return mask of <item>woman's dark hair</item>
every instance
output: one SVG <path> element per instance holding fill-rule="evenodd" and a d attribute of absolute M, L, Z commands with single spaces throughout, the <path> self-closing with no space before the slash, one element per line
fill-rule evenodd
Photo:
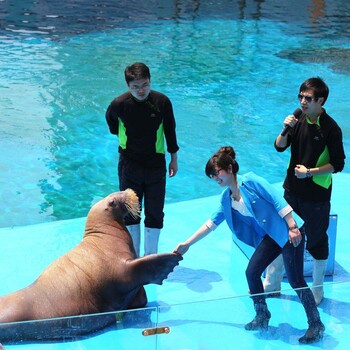
<path fill-rule="evenodd" d="M 137 62 L 133 64 L 128 66 L 127 66 L 124 72 L 126 83 L 129 85 L 130 82 L 134 80 L 147 79 L 147 77 L 150 81 L 150 72 L 149 68 L 145 64 L 140 62 Z"/>
<path fill-rule="evenodd" d="M 236 154 L 232 146 L 223 146 L 209 159 L 206 165 L 205 170 L 206 175 L 211 178 L 212 176 L 216 174 L 216 169 L 219 168 L 224 170 L 227 171 L 230 165 L 232 166 L 232 170 L 233 174 L 236 174 L 239 170 L 239 166 L 235 159 L 236 158 Z"/>
<path fill-rule="evenodd" d="M 301 84 L 299 91 L 302 92 L 308 91 L 312 91 L 313 95 L 313 97 L 317 99 L 318 98 L 323 97 L 324 99 L 322 105 L 325 103 L 328 97 L 329 93 L 329 89 L 326 83 L 319 77 L 314 77 L 308 79 Z"/>

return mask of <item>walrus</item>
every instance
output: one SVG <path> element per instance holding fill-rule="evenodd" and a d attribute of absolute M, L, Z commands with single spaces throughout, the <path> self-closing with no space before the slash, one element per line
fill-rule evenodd
<path fill-rule="evenodd" d="M 75 247 L 50 264 L 33 283 L 22 289 L 4 296 L 0 297 L 0 343 L 13 343 L 25 340 L 48 340 L 74 338 L 99 330 L 116 321 L 114 311 L 143 308 L 147 303 L 147 296 L 143 286 L 152 283 L 161 285 L 183 257 L 173 253 L 155 254 L 137 258 L 131 237 L 124 223 L 124 217 L 129 213 L 134 216 L 139 215 L 140 210 L 137 196 L 130 188 L 124 191 L 112 193 L 92 206 L 88 214 L 82 241 Z M 102 314 L 95 317 L 81 317 L 81 315 Z M 22 322 L 29 320 L 39 320 L 36 322 Z"/>

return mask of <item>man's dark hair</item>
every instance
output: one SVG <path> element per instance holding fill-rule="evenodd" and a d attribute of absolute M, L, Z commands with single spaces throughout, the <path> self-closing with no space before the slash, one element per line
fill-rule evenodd
<path fill-rule="evenodd" d="M 134 80 L 147 79 L 147 77 L 150 81 L 150 71 L 148 67 L 148 66 L 143 63 L 139 62 L 136 62 L 131 65 L 127 66 L 124 72 L 126 83 L 129 85 L 130 82 Z"/>
<path fill-rule="evenodd" d="M 304 92 L 308 90 L 309 90 L 313 92 L 313 97 L 316 99 L 322 97 L 324 98 L 322 105 L 325 103 L 328 97 L 329 93 L 329 89 L 326 83 L 319 77 L 314 77 L 308 79 L 301 84 L 299 92 Z"/>

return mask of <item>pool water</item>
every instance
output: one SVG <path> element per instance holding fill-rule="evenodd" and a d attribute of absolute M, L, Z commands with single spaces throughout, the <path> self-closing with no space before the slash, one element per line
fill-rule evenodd
<path fill-rule="evenodd" d="M 235 146 L 241 173 L 252 170 L 273 182 L 282 181 L 289 155 L 276 153 L 272 143 L 282 127 L 284 117 L 298 107 L 297 93 L 302 80 L 317 75 L 323 77 L 330 87 L 330 95 L 325 107 L 343 129 L 345 151 L 349 154 L 350 124 L 348 120 L 350 73 L 349 17 L 350 5 L 347 0 L 321 1 L 279 1 L 223 1 L 214 2 L 184 1 L 106 1 L 102 4 L 90 1 L 13 1 L 0 0 L 0 121 L 1 127 L 0 150 L 0 199 L 3 204 L 0 227 L 19 226 L 86 216 L 92 203 L 117 189 L 117 138 L 109 134 L 104 115 L 106 108 L 112 99 L 126 90 L 123 74 L 125 66 L 135 61 L 143 61 L 151 67 L 152 88 L 167 94 L 172 101 L 177 122 L 179 171 L 176 177 L 168 180 L 166 202 L 173 203 L 217 194 L 222 190 L 205 177 L 204 167 L 207 160 L 220 146 L 229 144 Z M 347 163 L 344 171 L 349 173 L 350 167 Z"/>

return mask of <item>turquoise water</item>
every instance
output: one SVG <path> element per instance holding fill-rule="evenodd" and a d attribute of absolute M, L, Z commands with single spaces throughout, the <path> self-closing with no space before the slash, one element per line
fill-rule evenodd
<path fill-rule="evenodd" d="M 211 213 L 214 202 L 207 199 L 178 204 L 174 202 L 216 194 L 222 191 L 204 176 L 203 168 L 208 157 L 223 143 L 233 144 L 237 151 L 242 173 L 251 169 L 274 182 L 283 180 L 288 155 L 275 153 L 272 144 L 285 116 L 297 107 L 296 95 L 300 82 L 311 75 L 320 75 L 330 84 L 331 92 L 326 108 L 342 127 L 346 152 L 350 150 L 348 112 L 350 8 L 349 0 L 294 0 L 276 0 L 156 1 L 22 0 L 0 0 L 0 197 L 2 204 L 0 227 L 19 226 L 24 227 L 1 229 L 3 270 L 0 295 L 11 292 L 31 283 L 46 266 L 81 240 L 85 219 L 61 220 L 85 216 L 93 201 L 116 189 L 117 140 L 109 134 L 104 119 L 104 112 L 111 99 L 126 89 L 122 73 L 126 64 L 141 59 L 151 66 L 153 87 L 169 95 L 173 101 L 181 150 L 179 154 L 180 173 L 168 182 L 167 205 L 165 228 L 161 241 L 161 251 L 169 251 Z M 12 349 L 95 349 L 134 348 L 142 344 L 142 348 L 210 348 L 226 349 L 226 344 L 237 343 L 237 339 L 248 348 L 263 349 L 267 348 L 290 349 L 298 345 L 297 336 L 305 330 L 305 317 L 293 295 L 269 301 L 273 315 L 269 334 L 265 338 L 242 330 L 243 323 L 253 315 L 244 277 L 246 259 L 231 241 L 224 226 L 220 232 L 198 245 L 163 286 L 146 286 L 151 306 L 161 305 L 152 315 L 152 320 L 171 327 L 170 337 L 144 338 L 140 332 L 154 323 L 110 331 L 83 341 L 63 343 L 5 346 Z M 326 329 L 325 339 L 318 347 L 326 349 L 347 349 L 349 312 L 347 231 L 349 226 L 347 211 L 347 178 L 336 176 L 333 210 L 339 215 L 335 275 L 325 287 L 326 298 L 320 310 Z M 200 301 L 201 307 L 188 301 Z M 42 225 L 24 226 L 45 221 Z M 344 171 L 350 173 L 348 163 Z"/>
<path fill-rule="evenodd" d="M 104 117 L 105 110 L 111 100 L 126 89 L 122 71 L 126 65 L 135 61 L 143 61 L 151 67 L 153 88 L 167 94 L 172 100 L 176 118 L 179 146 L 179 174 L 168 182 L 166 203 L 176 202 L 218 194 L 222 190 L 205 177 L 203 169 L 208 158 L 220 145 L 229 144 L 235 146 L 242 173 L 252 169 L 272 182 L 282 181 L 289 155 L 275 152 L 273 142 L 281 127 L 285 116 L 298 107 L 297 94 L 300 83 L 310 76 L 319 75 L 329 84 L 331 93 L 326 108 L 343 129 L 345 150 L 349 154 L 350 125 L 348 118 L 350 75 L 349 27 L 350 6 L 347 1 L 296 1 L 293 6 L 282 0 L 277 8 L 272 0 L 242 4 L 238 1 L 200 2 L 151 2 L 152 6 L 141 5 L 137 2 L 106 1 L 104 6 L 87 1 L 53 2 L 49 5 L 42 1 L 25 1 L 20 4 L 0 0 L 0 109 L 1 136 L 0 141 L 0 197 L 3 204 L 0 227 L 24 225 L 86 216 L 92 203 L 117 189 L 117 138 L 109 134 Z M 348 163 L 344 171 L 350 172 Z"/>

